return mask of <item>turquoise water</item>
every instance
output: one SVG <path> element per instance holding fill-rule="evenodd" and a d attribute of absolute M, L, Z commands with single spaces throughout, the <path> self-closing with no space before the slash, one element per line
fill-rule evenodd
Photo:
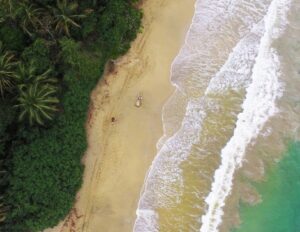
<path fill-rule="evenodd" d="M 262 202 L 255 206 L 251 206 L 243 204 L 240 209 L 242 223 L 239 228 L 232 231 L 233 232 L 300 232 L 300 142 L 295 142 L 290 145 L 288 150 L 283 159 L 278 164 L 278 165 L 271 170 L 265 182 L 257 184 L 256 187 L 262 198 Z"/>

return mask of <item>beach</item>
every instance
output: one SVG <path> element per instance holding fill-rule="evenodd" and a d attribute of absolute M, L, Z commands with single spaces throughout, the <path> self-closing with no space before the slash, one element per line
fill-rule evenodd
<path fill-rule="evenodd" d="M 293 218 L 292 214 L 299 208 L 295 188 L 298 176 L 299 139 L 300 118 L 299 91 L 299 14 L 300 4 L 294 0 L 238 1 L 209 0 L 187 1 L 162 0 L 158 1 L 143 1 L 140 5 L 144 13 L 143 28 L 127 54 L 107 64 L 106 71 L 91 95 L 91 101 L 86 124 L 88 147 L 83 159 L 85 169 L 82 187 L 78 194 L 74 207 L 64 221 L 56 227 L 44 232 L 118 232 L 122 231 L 147 232 L 192 231 L 199 232 L 274 231 L 272 221 L 282 219 L 279 231 L 296 231 L 299 213 Z M 288 205 L 284 199 L 286 188 L 290 196 Z M 277 211 L 279 202 L 283 210 Z M 265 220 L 270 221 L 270 225 L 266 226 Z M 278 189 L 274 195 L 272 189 Z"/>
<path fill-rule="evenodd" d="M 136 215 L 136 208 L 147 172 L 156 153 L 156 143 L 163 134 L 161 110 L 164 104 L 174 90 L 169 80 L 171 64 L 183 43 L 194 12 L 194 0 L 160 0 L 158 1 L 144 1 L 140 6 L 144 11 L 143 27 L 142 31 L 134 42 L 128 54 L 113 62 L 110 66 L 91 95 L 91 102 L 86 124 L 88 143 L 88 149 L 83 159 L 85 169 L 82 187 L 78 194 L 74 208 L 64 221 L 54 228 L 45 230 L 45 232 L 71 231 L 93 232 L 97 231 L 116 232 L 132 231 Z M 138 94 L 143 98 L 141 107 L 136 107 L 135 104 Z"/>

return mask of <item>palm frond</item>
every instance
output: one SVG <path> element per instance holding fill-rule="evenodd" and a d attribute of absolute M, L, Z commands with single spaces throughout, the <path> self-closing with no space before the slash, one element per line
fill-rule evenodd
<path fill-rule="evenodd" d="M 18 64 L 15 60 L 14 62 L 14 54 L 8 51 L 4 51 L 2 48 L 2 44 L 0 44 L 0 93 L 2 97 L 3 98 L 6 92 L 7 92 L 11 91 L 12 87 L 13 87 L 16 80 L 15 66 Z"/>
<path fill-rule="evenodd" d="M 72 27 L 76 27 L 80 28 L 81 27 L 79 23 L 77 21 L 87 16 L 84 14 L 77 14 L 78 6 L 78 4 L 74 2 L 70 2 L 66 0 L 57 0 L 56 8 L 52 8 L 52 10 L 54 17 L 54 24 L 55 32 L 56 30 L 59 34 L 63 34 L 69 36 L 70 36 L 70 28 Z"/>
<path fill-rule="evenodd" d="M 13 107 L 19 108 L 19 121 L 27 121 L 31 125 L 35 124 L 44 125 L 45 120 L 52 120 L 55 112 L 57 111 L 57 106 L 59 102 L 58 98 L 56 96 L 57 88 L 52 85 L 39 82 L 35 82 L 37 83 L 30 84 L 21 89 L 20 90 L 20 94 L 17 100 L 17 104 Z"/>

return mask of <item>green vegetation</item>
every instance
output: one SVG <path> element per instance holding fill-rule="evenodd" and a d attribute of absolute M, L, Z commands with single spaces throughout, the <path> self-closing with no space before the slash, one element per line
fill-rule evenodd
<path fill-rule="evenodd" d="M 15 80 L 16 74 L 14 70 L 16 65 L 16 62 L 14 62 L 14 56 L 11 52 L 5 51 L 2 48 L 2 44 L 0 44 L 0 92 L 2 99 L 4 96 L 4 95 L 12 89 L 14 80 Z"/>
<path fill-rule="evenodd" d="M 130 43 L 136 36 L 140 27 L 142 14 L 135 6 L 136 0 L 88 0 L 84 1 L 52 0 L 0 0 L 1 7 L 0 12 L 0 231 L 22 232 L 39 231 L 55 225 L 68 214 L 75 200 L 75 196 L 81 185 L 83 169 L 81 159 L 86 147 L 85 130 L 84 126 L 90 98 L 90 94 L 102 73 L 106 62 L 123 54 L 129 49 Z"/>
<path fill-rule="evenodd" d="M 52 66 L 50 59 L 51 58 L 50 53 L 50 43 L 52 43 L 40 38 L 38 38 L 29 46 L 25 48 L 21 55 L 24 62 L 28 64 L 29 62 L 35 68 L 37 72 L 42 72 L 48 70 L 46 69 Z"/>

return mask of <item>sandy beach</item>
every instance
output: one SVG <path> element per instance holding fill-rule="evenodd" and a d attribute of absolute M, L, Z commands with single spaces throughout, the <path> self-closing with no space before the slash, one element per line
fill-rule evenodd
<path fill-rule="evenodd" d="M 114 68 L 105 74 L 93 92 L 90 110 L 88 117 L 87 130 L 89 147 L 84 157 L 85 170 L 83 184 L 77 196 L 77 200 L 73 210 L 67 218 L 54 229 L 45 230 L 45 232 L 70 231 L 95 232 L 103 231 L 108 232 L 132 231 L 136 209 L 140 194 L 147 171 L 156 153 L 156 143 L 162 135 L 161 109 L 173 90 L 169 79 L 171 64 L 184 41 L 185 35 L 189 27 L 194 11 L 194 0 L 160 0 L 152 1 L 146 0 L 141 5 L 144 12 L 143 29 L 127 54 L 115 62 Z M 140 94 L 144 97 L 141 108 L 135 107 L 136 98 Z"/>

